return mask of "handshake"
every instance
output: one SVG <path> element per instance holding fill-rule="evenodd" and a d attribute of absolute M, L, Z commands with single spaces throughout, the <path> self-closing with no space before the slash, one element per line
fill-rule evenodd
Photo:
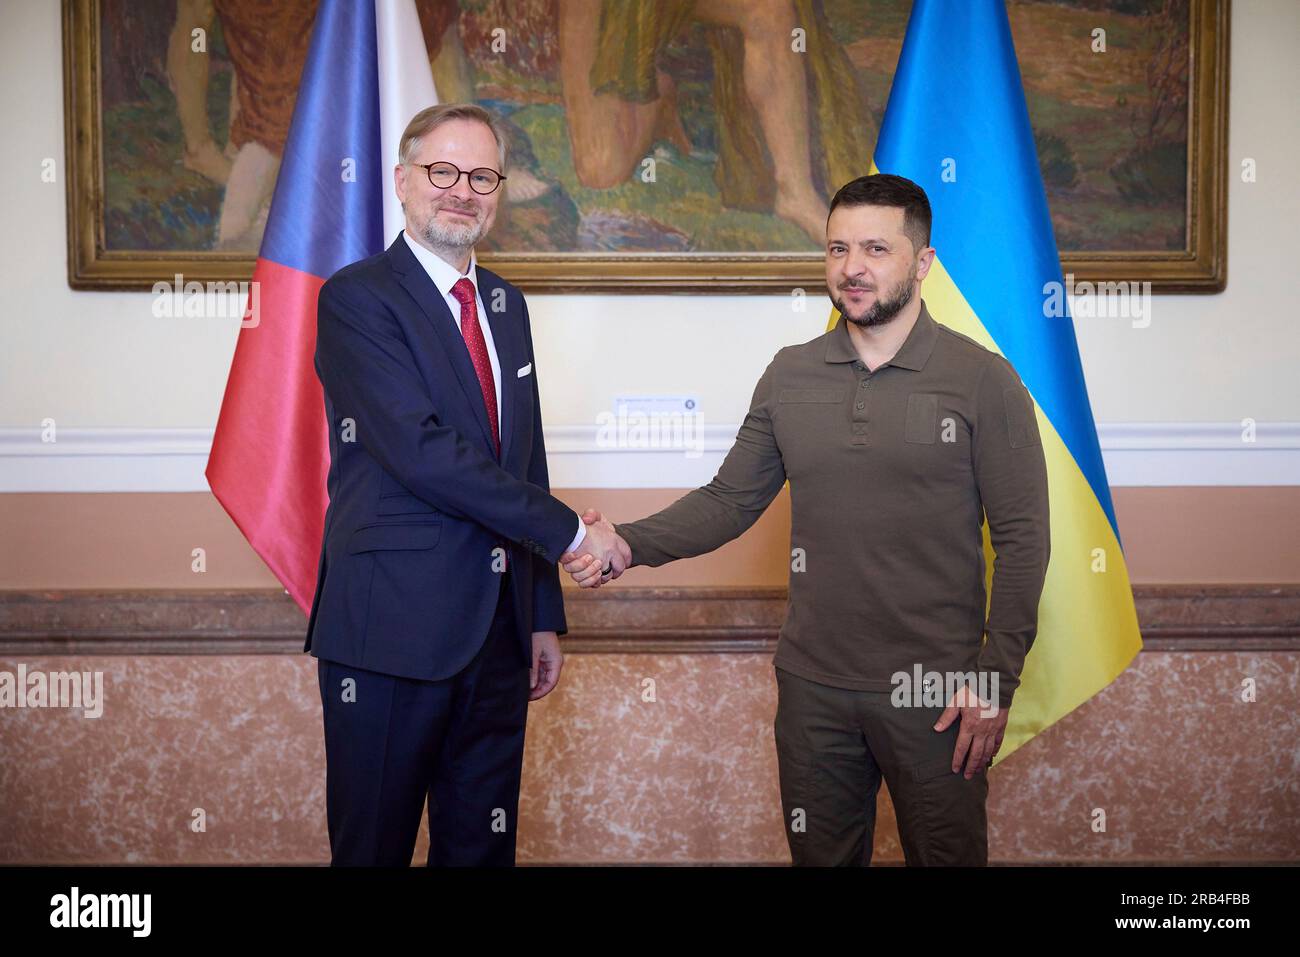
<path fill-rule="evenodd" d="M 587 528 L 585 536 L 573 552 L 566 552 L 560 560 L 564 569 L 580 587 L 597 587 L 619 577 L 632 563 L 631 550 L 627 543 L 615 530 L 613 524 L 604 519 L 600 512 L 589 508 L 581 517 Z"/>

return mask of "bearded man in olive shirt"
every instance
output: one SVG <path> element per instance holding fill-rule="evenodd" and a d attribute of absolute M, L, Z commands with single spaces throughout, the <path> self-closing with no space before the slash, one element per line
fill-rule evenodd
<path fill-rule="evenodd" d="M 890 789 L 907 864 L 987 864 L 986 767 L 1000 745 L 1024 660 L 1036 634 L 1037 610 L 1049 556 L 1048 486 L 1033 402 L 1010 362 L 931 318 L 919 291 L 936 255 L 930 244 L 931 209 L 923 189 L 905 178 L 878 173 L 846 184 L 833 199 L 827 228 L 826 273 L 830 295 L 845 320 L 810 342 L 781 349 L 759 380 L 746 418 L 715 479 L 652 516 L 616 527 L 636 564 L 654 566 L 713 550 L 748 530 L 789 479 L 792 511 L 792 560 L 788 609 L 774 660 L 779 693 L 775 729 L 783 809 L 793 861 L 797 864 L 867 864 L 871 857 L 876 797 L 882 776 Z M 593 560 L 564 556 L 566 570 L 588 588 L 617 576 Z M 981 523 L 986 516 L 996 557 L 987 620 Z M 942 678 L 941 694 L 897 693 L 922 674 Z"/>

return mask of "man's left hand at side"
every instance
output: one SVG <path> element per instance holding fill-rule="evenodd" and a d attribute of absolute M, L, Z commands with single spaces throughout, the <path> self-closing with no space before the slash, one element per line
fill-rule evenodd
<path fill-rule="evenodd" d="M 961 773 L 965 764 L 964 777 L 968 780 L 988 766 L 1001 746 L 1009 717 L 1009 707 L 1001 707 L 985 701 L 966 685 L 956 690 L 935 726 L 935 731 L 945 731 L 959 715 L 961 723 L 953 758 L 953 773 Z"/>
<path fill-rule="evenodd" d="M 559 646 L 557 633 L 552 630 L 532 633 L 532 665 L 530 669 L 530 688 L 529 701 L 543 697 L 556 687 L 564 659 Z"/>

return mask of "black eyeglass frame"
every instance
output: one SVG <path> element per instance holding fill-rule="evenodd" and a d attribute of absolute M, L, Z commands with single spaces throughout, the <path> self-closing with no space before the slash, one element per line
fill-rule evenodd
<path fill-rule="evenodd" d="M 431 185 L 439 189 L 450 189 L 454 187 L 462 175 L 467 177 L 467 181 L 472 191 L 480 195 L 489 195 L 495 192 L 508 177 L 488 167 L 480 167 L 467 171 L 461 170 L 454 164 L 448 161 L 439 161 L 434 163 L 427 164 L 411 163 L 412 166 L 425 169 L 427 177 Z M 433 166 L 448 166 L 457 172 L 456 180 L 446 186 L 439 186 L 433 181 L 432 170 Z M 497 177 L 497 183 L 490 189 L 485 192 L 476 188 L 471 175 L 481 171 L 489 172 Z"/>

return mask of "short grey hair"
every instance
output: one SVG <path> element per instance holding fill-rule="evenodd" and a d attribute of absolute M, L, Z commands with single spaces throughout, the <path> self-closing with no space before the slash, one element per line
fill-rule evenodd
<path fill-rule="evenodd" d="M 399 147 L 398 162 L 407 166 L 419 149 L 423 138 L 439 126 L 453 120 L 468 120 L 480 122 L 488 126 L 498 145 L 500 172 L 504 174 L 509 146 L 508 136 L 504 126 L 496 115 L 483 107 L 470 103 L 440 104 L 423 109 L 412 118 L 402 135 Z"/>

